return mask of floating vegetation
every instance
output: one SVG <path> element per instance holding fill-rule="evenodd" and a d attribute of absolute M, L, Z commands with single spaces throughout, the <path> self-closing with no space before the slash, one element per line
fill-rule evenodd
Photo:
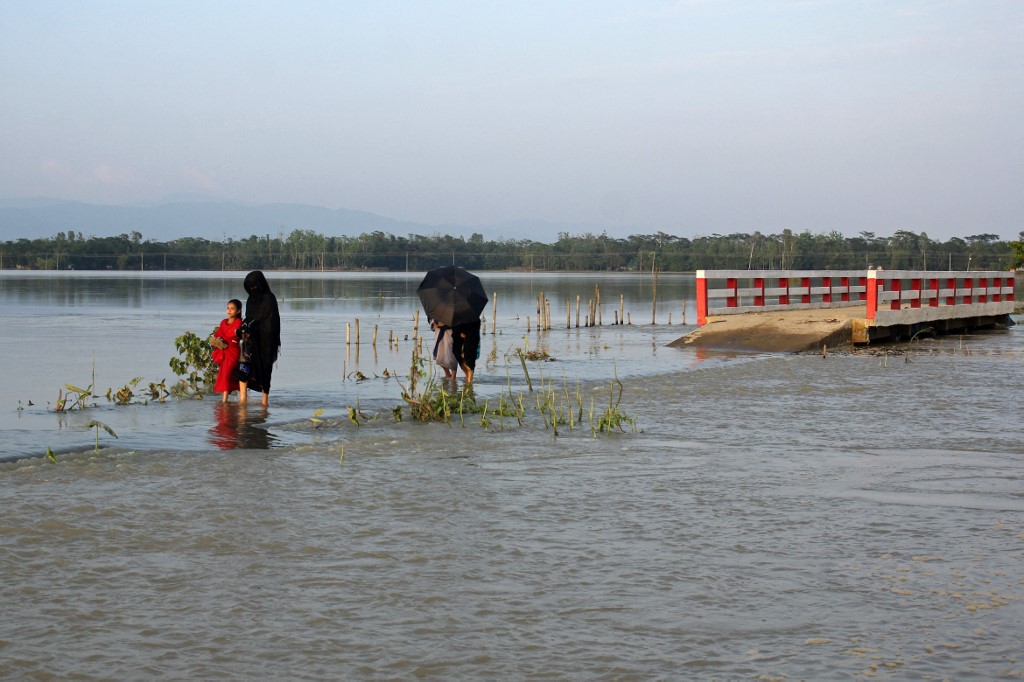
<path fill-rule="evenodd" d="M 62 412 L 85 409 L 95 404 L 89 401 L 96 396 L 92 396 L 92 383 L 86 388 L 80 388 L 71 384 L 65 384 L 64 389 L 67 389 L 67 393 L 63 393 L 63 389 L 58 389 L 58 396 L 54 406 L 54 412 Z"/>
<path fill-rule="evenodd" d="M 313 416 L 308 418 L 313 423 L 313 428 L 319 428 L 324 420 L 320 418 L 324 413 L 324 408 L 319 408 L 314 411 Z"/>
<path fill-rule="evenodd" d="M 352 422 L 356 427 L 360 426 L 360 417 L 366 417 L 359 411 L 358 407 L 348 407 L 347 410 L 348 416 L 348 420 Z"/>
<path fill-rule="evenodd" d="M 519 353 L 525 360 L 536 361 L 554 361 L 555 359 L 545 350 L 539 349 L 522 351 L 524 350 L 519 349 Z"/>
<path fill-rule="evenodd" d="M 457 390 L 452 381 L 439 379 L 430 365 L 429 371 L 425 360 L 414 348 L 408 388 L 403 386 L 402 396 L 413 420 L 451 424 L 457 418 L 460 425 L 475 421 L 483 428 L 503 430 L 509 426 L 523 427 L 528 419 L 528 404 L 547 428 L 557 436 L 565 429 L 572 431 L 585 424 L 583 391 L 578 382 L 573 388 L 564 377 L 560 384 L 542 377 L 536 389 L 526 367 L 526 357 L 522 349 L 516 348 L 513 354 L 519 357 L 532 401 L 527 401 L 523 392 L 514 390 L 509 369 L 506 363 L 506 383 L 497 397 L 479 402 L 470 383 Z M 620 409 L 624 386 L 617 376 L 609 387 L 609 403 L 601 412 L 592 397 L 589 412 L 589 424 L 593 435 L 637 430 L 635 420 Z M 392 410 L 396 421 L 402 421 L 403 409 L 400 405 Z M 475 414 L 477 419 L 467 419 Z"/>
<path fill-rule="evenodd" d="M 159 382 L 150 382 L 148 387 L 150 399 L 159 402 L 164 402 L 166 398 L 170 396 L 170 392 L 167 388 L 165 383 L 166 379 Z"/>
<path fill-rule="evenodd" d="M 108 388 L 106 394 L 107 399 L 120 405 L 125 405 L 130 403 L 135 394 L 133 390 L 142 379 L 142 377 L 135 377 L 127 384 L 115 392 L 112 388 Z"/>

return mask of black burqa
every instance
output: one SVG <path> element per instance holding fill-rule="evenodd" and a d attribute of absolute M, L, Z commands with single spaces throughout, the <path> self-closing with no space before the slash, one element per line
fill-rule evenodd
<path fill-rule="evenodd" d="M 479 353 L 481 334 L 481 322 L 479 318 L 472 322 L 452 327 L 453 345 L 453 352 L 460 365 L 467 367 L 471 370 L 475 370 L 475 366 Z"/>
<path fill-rule="evenodd" d="M 273 366 L 277 359 L 281 344 L 280 335 L 281 325 L 277 299 L 269 287 L 269 283 L 261 271 L 252 271 L 245 277 L 244 288 L 248 295 L 245 307 L 245 318 L 242 326 L 249 332 L 248 350 L 250 355 L 247 372 L 241 373 L 239 379 L 248 383 L 248 387 L 268 394 L 270 390 Z"/>

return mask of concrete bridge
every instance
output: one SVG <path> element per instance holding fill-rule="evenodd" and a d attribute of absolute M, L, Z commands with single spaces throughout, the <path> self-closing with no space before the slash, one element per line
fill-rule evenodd
<path fill-rule="evenodd" d="M 907 340 L 920 333 L 942 334 L 1014 323 L 1010 317 L 1016 305 L 1014 272 L 992 271 L 857 271 L 697 270 L 697 330 L 671 344 L 728 350 L 802 352 L 889 340 Z"/>

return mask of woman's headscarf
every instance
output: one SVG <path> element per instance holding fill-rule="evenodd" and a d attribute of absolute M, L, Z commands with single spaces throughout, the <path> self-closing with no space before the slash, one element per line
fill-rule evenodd
<path fill-rule="evenodd" d="M 280 336 L 280 319 L 276 297 L 271 290 L 264 274 L 260 271 L 252 271 L 245 277 L 244 288 L 248 295 L 245 310 L 245 323 L 256 335 L 258 340 L 257 347 L 269 366 L 276 360 L 281 343 Z"/>

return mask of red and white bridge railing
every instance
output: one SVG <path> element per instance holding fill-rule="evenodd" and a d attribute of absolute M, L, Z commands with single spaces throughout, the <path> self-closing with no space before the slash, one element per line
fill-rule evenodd
<path fill-rule="evenodd" d="M 910 324 L 932 320 L 1008 314 L 1014 310 L 1014 273 L 999 271 L 892 271 L 698 270 L 696 279 L 698 325 L 706 324 L 708 316 L 748 312 L 865 306 L 867 319 L 876 325 Z"/>

